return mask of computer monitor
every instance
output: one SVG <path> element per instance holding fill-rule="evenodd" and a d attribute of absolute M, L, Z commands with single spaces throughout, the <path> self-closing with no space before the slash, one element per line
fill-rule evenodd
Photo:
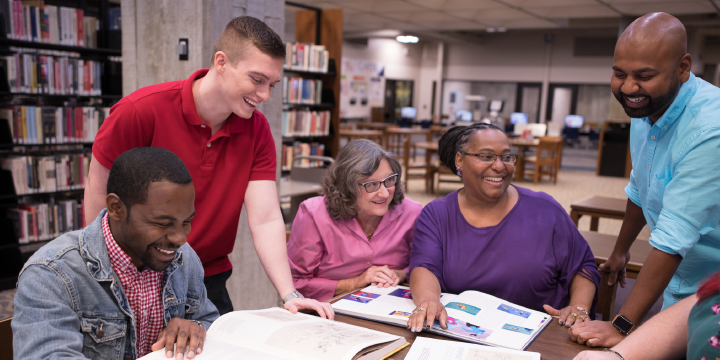
<path fill-rule="evenodd" d="M 504 101 L 502 100 L 491 100 L 488 105 L 488 111 L 493 112 L 501 112 L 504 104 Z"/>
<path fill-rule="evenodd" d="M 513 124 L 527 124 L 528 122 L 528 113 L 523 113 L 515 112 L 511 114 L 510 119 L 510 123 Z"/>
<path fill-rule="evenodd" d="M 401 117 L 404 118 L 411 119 L 415 119 L 417 115 L 417 109 L 413 107 L 402 107 L 401 110 Z"/>
<path fill-rule="evenodd" d="M 457 110 L 455 116 L 456 114 L 456 119 L 459 121 L 463 121 L 470 122 L 472 121 L 472 117 L 473 115 L 471 111 L 467 110 Z"/>
<path fill-rule="evenodd" d="M 584 117 L 580 115 L 567 115 L 565 118 L 565 126 L 569 128 L 581 128 L 583 125 L 584 121 Z"/>

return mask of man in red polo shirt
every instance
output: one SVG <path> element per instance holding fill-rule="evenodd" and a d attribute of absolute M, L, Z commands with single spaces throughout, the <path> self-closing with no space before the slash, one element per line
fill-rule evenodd
<path fill-rule="evenodd" d="M 267 120 L 255 107 L 270 98 L 271 91 L 281 80 L 282 65 L 285 58 L 285 47 L 278 35 L 259 19 L 244 16 L 233 19 L 225 28 L 215 44 L 212 68 L 195 71 L 189 79 L 150 86 L 138 90 L 119 101 L 113 108 L 97 134 L 85 192 L 85 218 L 89 224 L 104 207 L 108 174 L 114 160 L 126 150 L 137 147 L 156 146 L 170 150 L 179 156 L 190 171 L 196 191 L 195 207 L 197 214 L 192 222 L 193 230 L 187 241 L 197 253 L 203 264 L 208 297 L 222 314 L 233 310 L 225 285 L 232 268 L 228 256 L 234 246 L 241 209 L 245 204 L 254 245 L 266 273 L 282 297 L 287 310 L 314 309 L 323 317 L 334 318 L 330 305 L 304 298 L 294 288 L 287 258 L 284 223 L 277 200 L 276 183 L 276 157 L 275 146 Z"/>

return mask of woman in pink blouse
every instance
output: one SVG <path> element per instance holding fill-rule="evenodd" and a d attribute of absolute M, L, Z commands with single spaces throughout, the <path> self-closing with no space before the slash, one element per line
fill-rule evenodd
<path fill-rule="evenodd" d="M 306 297 L 323 301 L 331 298 L 335 295 L 372 284 L 381 287 L 390 287 L 406 281 L 415 222 L 422 208 L 420 203 L 405 198 L 399 178 L 401 166 L 393 155 L 374 142 L 367 140 L 356 140 L 347 144 L 340 152 L 336 160 L 329 168 L 323 181 L 324 195 L 306 200 L 300 206 L 293 224 L 287 248 L 294 284 L 298 291 Z"/>

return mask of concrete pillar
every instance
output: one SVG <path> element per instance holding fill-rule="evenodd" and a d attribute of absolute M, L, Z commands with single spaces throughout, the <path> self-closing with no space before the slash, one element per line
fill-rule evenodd
<path fill-rule="evenodd" d="M 234 17 L 248 15 L 264 20 L 277 34 L 284 34 L 284 0 L 122 0 L 123 94 L 127 95 L 138 88 L 163 82 L 186 79 L 197 69 L 210 67 L 214 42 L 229 21 Z M 278 305 L 279 296 L 267 277 L 255 251 L 248 225 L 246 211 L 243 207 L 234 249 L 229 258 L 233 264 L 233 273 L 227 285 L 235 310 L 264 308 Z M 268 101 L 257 108 L 268 118 L 280 163 L 282 102 L 280 90 L 276 90 Z M 189 61 L 179 61 L 173 49 L 179 38 L 189 38 Z M 279 166 L 276 177 L 280 178 Z"/>

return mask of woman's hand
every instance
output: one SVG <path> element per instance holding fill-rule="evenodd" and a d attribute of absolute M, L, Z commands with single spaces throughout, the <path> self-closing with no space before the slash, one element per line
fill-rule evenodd
<path fill-rule="evenodd" d="M 611 352 L 595 351 L 583 351 L 576 356 L 573 360 L 618 360 L 619 358 L 615 354 Z"/>
<path fill-rule="evenodd" d="M 380 286 L 383 284 L 377 283 L 371 283 L 372 286 L 385 287 L 390 287 L 390 286 L 394 287 L 406 281 L 407 277 L 404 271 L 402 270 L 393 270 L 393 271 L 397 276 L 396 281 L 393 283 L 386 286 Z"/>
<path fill-rule="evenodd" d="M 564 325 L 569 328 L 571 326 L 575 324 L 579 324 L 585 322 L 590 322 L 591 320 L 588 313 L 587 308 L 580 306 L 570 305 L 564 308 L 559 310 L 555 309 L 549 305 L 543 305 L 545 311 L 552 316 L 558 316 L 560 325 Z"/>
<path fill-rule="evenodd" d="M 356 288 L 364 287 L 370 284 L 380 287 L 388 288 L 388 287 L 397 285 L 400 281 L 397 273 L 386 265 L 382 266 L 372 266 L 363 273 L 357 277 L 355 279 L 357 285 Z"/>
<path fill-rule="evenodd" d="M 433 324 L 435 320 L 439 321 L 442 328 L 447 330 L 447 313 L 439 298 L 434 300 L 420 302 L 419 306 L 414 310 L 408 321 L 408 329 L 413 332 L 420 332 L 424 328 L 429 329 Z"/>

